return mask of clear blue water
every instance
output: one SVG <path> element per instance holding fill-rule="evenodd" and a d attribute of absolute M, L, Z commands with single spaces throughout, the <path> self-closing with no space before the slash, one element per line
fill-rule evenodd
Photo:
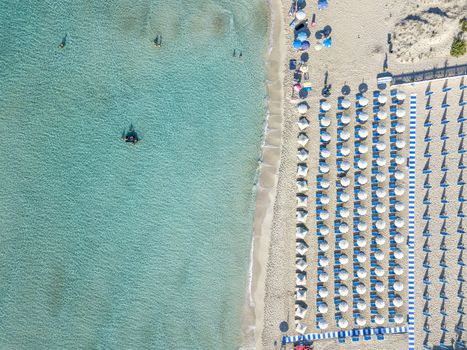
<path fill-rule="evenodd" d="M 264 55 L 267 48 L 267 6 L 263 0 L 231 0 L 64 1 L 0 0 L 0 233 L 0 349 L 234 349 L 241 339 L 240 322 L 246 295 L 248 264 L 252 228 L 253 192 L 266 109 Z M 144 140 L 133 147 L 120 141 L 121 132 L 132 123 Z M 163 33 L 163 47 L 155 49 L 151 42 L 157 33 Z M 231 57 L 234 47 L 244 50 L 242 59 Z M 69 36 L 64 50 L 57 47 L 66 32 Z"/>

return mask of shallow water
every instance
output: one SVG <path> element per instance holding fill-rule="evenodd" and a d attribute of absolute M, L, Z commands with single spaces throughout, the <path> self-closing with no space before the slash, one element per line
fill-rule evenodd
<path fill-rule="evenodd" d="M 253 191 L 265 116 L 264 55 L 267 48 L 267 9 L 264 1 L 160 0 L 135 2 L 127 1 L 0 1 L 0 161 L 0 329 L 0 349 L 71 348 L 94 349 L 234 349 L 240 341 L 240 322 L 245 298 L 252 223 Z M 120 141 L 121 132 L 132 123 L 143 140 L 134 147 Z M 157 33 L 164 35 L 162 48 L 154 48 L 151 42 Z M 234 47 L 243 50 L 242 59 L 231 57 Z M 57 48 L 66 32 L 68 36 L 65 48 Z"/>

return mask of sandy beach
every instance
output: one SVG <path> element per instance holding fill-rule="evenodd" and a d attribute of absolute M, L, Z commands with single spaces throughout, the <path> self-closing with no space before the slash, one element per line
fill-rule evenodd
<path fill-rule="evenodd" d="M 306 161 L 310 169 L 307 179 L 309 186 L 309 196 L 307 208 L 310 214 L 306 223 L 311 233 L 304 239 L 312 251 L 308 265 L 315 265 L 317 261 L 316 220 L 314 216 L 317 167 L 319 160 L 319 144 L 320 132 L 318 116 L 322 89 L 325 83 L 332 84 L 332 94 L 327 100 L 331 105 L 330 117 L 335 114 L 344 86 L 353 98 L 362 90 L 369 99 L 376 89 L 376 77 L 386 66 L 391 73 L 397 74 L 467 63 L 466 57 L 458 59 L 447 58 L 452 36 L 457 29 L 455 23 L 466 6 L 460 1 L 384 1 L 376 3 L 371 0 L 362 0 L 357 7 L 354 2 L 348 0 L 337 3 L 331 2 L 326 10 L 317 12 L 316 4 L 307 5 L 304 10 L 310 20 L 313 14 L 317 14 L 317 26 L 311 32 L 310 42 L 316 42 L 315 33 L 330 25 L 333 46 L 319 51 L 308 50 L 309 58 L 307 64 L 313 91 L 304 99 L 310 107 L 306 115 L 310 123 L 306 131 L 310 141 L 306 146 L 309 156 Z M 291 2 L 283 0 L 271 2 L 274 21 L 282 24 L 281 28 L 275 25 L 272 30 L 274 44 L 269 59 L 270 116 L 268 122 L 261 173 L 258 188 L 255 224 L 252 290 L 255 320 L 255 349 L 279 349 L 283 335 L 297 335 L 295 328 L 295 276 L 296 242 L 295 238 L 297 194 L 296 188 L 298 119 L 297 104 L 301 101 L 296 95 L 292 98 L 293 75 L 287 66 L 291 57 L 300 60 L 300 54 L 290 46 L 294 39 L 289 23 L 292 19 L 288 14 Z M 387 336 L 385 341 L 370 341 L 340 344 L 335 340 L 326 340 L 315 342 L 315 349 L 353 348 L 398 349 L 407 347 L 407 334 Z M 310 326 L 315 324 L 316 306 L 312 298 L 317 294 L 316 283 L 307 284 L 308 311 L 303 321 Z M 426 52 L 426 45 L 408 48 L 403 45 L 414 35 L 422 40 L 431 40 L 435 49 Z M 307 269 L 307 279 L 313 281 L 317 280 L 316 269 Z M 331 203 L 328 209 L 331 214 L 329 221 L 333 223 L 336 206 Z M 284 321 L 288 322 L 289 332 L 282 333 L 278 327 Z M 389 54 L 388 33 L 392 34 L 393 52 Z M 330 177 L 338 176 L 335 165 L 330 168 Z M 337 131 L 331 127 L 329 131 L 333 140 L 337 138 Z M 348 174 L 352 181 L 350 187 L 354 185 L 355 169 Z M 400 293 L 403 300 L 407 301 L 407 288 Z M 407 303 L 398 312 L 407 315 Z M 407 248 L 403 245 L 399 247 L 407 258 Z M 407 99 L 401 107 L 408 111 L 409 107 Z M 408 144 L 409 136 L 407 131 L 402 137 Z M 331 156 L 330 164 L 336 164 L 335 156 Z M 407 204 L 408 198 L 406 193 L 401 201 Z M 405 209 L 400 215 L 405 219 L 408 214 Z M 382 252 L 389 256 L 389 245 Z M 349 142 L 355 143 L 353 131 Z M 408 157 L 408 147 L 401 154 Z M 389 199 L 385 199 L 384 205 L 390 207 Z M 306 332 L 316 332 L 320 330 L 311 328 Z M 449 18 L 442 17 L 442 13 L 449 13 Z M 330 242 L 330 252 L 336 247 Z M 390 88 L 383 92 L 389 96 Z M 406 178 L 401 184 L 408 186 Z M 407 168 L 400 169 L 407 175 Z M 386 221 L 389 214 L 382 214 Z M 407 286 L 406 273 L 403 282 Z M 407 95 L 413 90 L 406 88 Z M 388 271 L 389 267 L 383 264 L 383 268 Z M 415 21 L 416 16 L 424 21 Z M 432 28 L 431 32 L 427 33 L 427 27 Z M 335 277 L 330 271 L 330 280 Z M 332 314 L 334 305 L 329 305 Z M 356 128 L 352 120 L 351 129 Z M 388 149 L 384 155 L 390 157 Z M 410 125 L 407 118 L 404 123 Z M 408 263 L 404 260 L 404 269 Z M 332 150 L 336 145 L 331 143 Z"/>

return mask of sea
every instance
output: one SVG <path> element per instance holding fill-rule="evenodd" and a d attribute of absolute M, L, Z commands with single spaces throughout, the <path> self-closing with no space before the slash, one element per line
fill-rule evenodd
<path fill-rule="evenodd" d="M 241 326 L 247 295 L 255 191 L 267 108 L 265 59 L 268 49 L 268 3 L 264 0 L 100 0 L 0 0 L 0 349 L 236 349 L 243 342 Z M 135 146 L 124 142 L 120 137 L 132 125 L 141 140 Z M 161 47 L 153 46 L 155 37 L 162 36 Z"/>

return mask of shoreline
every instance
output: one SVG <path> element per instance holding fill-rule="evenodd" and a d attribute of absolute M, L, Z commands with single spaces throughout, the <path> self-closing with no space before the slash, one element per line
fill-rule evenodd
<path fill-rule="evenodd" d="M 268 51 L 266 57 L 266 81 L 268 105 L 261 156 L 261 161 L 259 167 L 259 175 L 255 190 L 256 194 L 253 224 L 253 229 L 248 276 L 248 293 L 242 325 L 243 341 L 241 349 L 261 349 L 264 324 L 265 288 L 266 276 L 270 245 L 270 233 L 273 221 L 275 201 L 276 197 L 282 146 L 283 102 L 284 65 L 286 56 L 283 31 L 283 17 L 281 0 L 268 0 L 269 12 L 269 24 Z"/>

